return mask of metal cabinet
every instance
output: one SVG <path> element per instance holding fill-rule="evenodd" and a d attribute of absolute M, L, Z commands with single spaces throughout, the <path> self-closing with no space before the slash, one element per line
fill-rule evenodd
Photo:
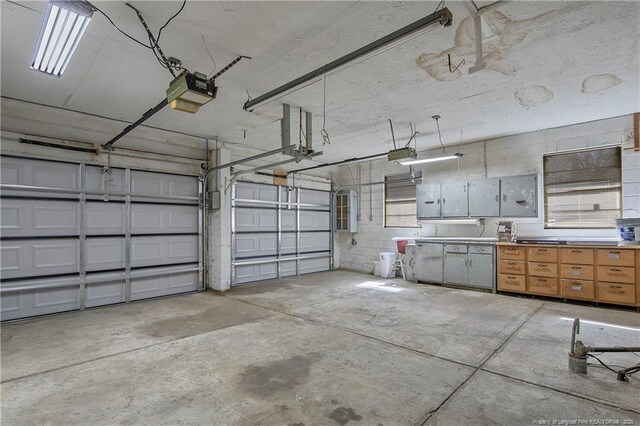
<path fill-rule="evenodd" d="M 474 181 L 470 181 L 468 185 L 469 187 L 469 216 L 474 217 L 496 217 L 500 215 L 500 179 L 487 179 Z"/>
<path fill-rule="evenodd" d="M 475 287 L 485 288 L 490 289 L 494 289 L 495 275 L 494 268 L 495 262 L 494 253 L 495 251 L 494 246 L 486 245 L 469 245 L 468 265 L 469 285 Z"/>
<path fill-rule="evenodd" d="M 467 188 L 468 184 L 465 180 L 465 182 L 455 182 L 442 184 L 442 217 L 465 217 L 469 216 L 469 204 Z"/>
<path fill-rule="evenodd" d="M 500 208 L 502 217 L 537 217 L 537 185 L 538 175 L 526 175 L 524 176 L 516 176 L 501 178 L 501 191 L 502 195 L 501 199 Z"/>
<path fill-rule="evenodd" d="M 417 191 L 416 195 L 417 203 L 417 217 L 420 219 L 435 218 L 441 218 L 441 185 L 438 183 L 432 183 L 430 184 L 423 184 L 417 185 Z"/>
<path fill-rule="evenodd" d="M 415 262 L 415 275 L 416 281 L 420 281 L 440 283 L 443 282 L 443 244 L 439 243 L 416 243 Z"/>

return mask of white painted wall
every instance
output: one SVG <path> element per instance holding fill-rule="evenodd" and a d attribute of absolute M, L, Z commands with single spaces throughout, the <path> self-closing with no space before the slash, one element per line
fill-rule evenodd
<path fill-rule="evenodd" d="M 560 151 L 614 144 L 630 146 L 632 139 L 632 115 L 616 118 L 492 139 L 463 145 L 457 148 L 448 148 L 447 153 L 462 152 L 465 156 L 458 160 L 415 166 L 423 171 L 423 183 L 466 180 L 538 173 L 542 174 L 543 154 Z M 383 189 L 382 185 L 360 189 L 360 211 L 359 232 L 354 234 L 338 232 L 335 239 L 336 267 L 366 272 L 371 272 L 379 252 L 396 250 L 392 237 L 400 236 L 479 236 L 482 230 L 480 226 L 442 225 L 423 225 L 419 228 L 409 229 L 383 228 Z M 358 183 L 382 181 L 386 175 L 407 172 L 408 167 L 382 159 L 369 162 L 341 166 L 333 176 L 338 186 Z M 615 230 L 544 230 L 542 196 L 540 192 L 539 217 L 529 219 L 516 219 L 519 235 L 555 236 L 616 237 Z M 623 155 L 623 205 L 625 209 L 640 209 L 640 153 L 626 150 Z M 483 236 L 495 236 L 498 218 L 488 219 Z M 421 153 L 420 157 L 442 155 L 437 149 Z M 640 212 L 630 210 L 624 212 L 626 217 L 640 217 Z M 358 244 L 352 245 L 352 237 Z"/>

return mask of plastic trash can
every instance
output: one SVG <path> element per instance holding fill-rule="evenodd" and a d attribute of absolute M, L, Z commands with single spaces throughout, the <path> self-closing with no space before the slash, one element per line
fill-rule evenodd
<path fill-rule="evenodd" d="M 383 278 L 391 278 L 394 269 L 394 265 L 396 258 L 397 253 L 391 252 L 383 252 L 379 254 L 380 270 L 380 276 Z"/>

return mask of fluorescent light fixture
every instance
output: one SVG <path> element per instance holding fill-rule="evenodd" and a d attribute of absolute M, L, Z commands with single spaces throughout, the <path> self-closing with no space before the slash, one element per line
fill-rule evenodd
<path fill-rule="evenodd" d="M 437 219 L 419 220 L 420 224 L 441 225 L 472 225 L 476 226 L 480 225 L 480 219 L 470 218 L 469 219 L 465 218 L 466 219 Z"/>
<path fill-rule="evenodd" d="M 62 76 L 93 14 L 93 7 L 84 1 L 58 0 L 51 0 L 47 5 L 43 21 L 30 68 L 38 71 L 58 77 Z"/>
<path fill-rule="evenodd" d="M 464 155 L 460 153 L 455 154 L 446 156 L 426 158 L 422 159 L 417 159 L 404 161 L 400 161 L 400 165 L 411 165 L 427 163 L 434 162 L 449 160 L 460 158 Z"/>

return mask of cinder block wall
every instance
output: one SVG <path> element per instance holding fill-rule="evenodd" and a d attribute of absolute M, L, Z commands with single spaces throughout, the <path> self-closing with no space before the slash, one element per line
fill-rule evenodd
<path fill-rule="evenodd" d="M 617 144 L 626 147 L 631 146 L 633 124 L 631 115 L 616 118 L 498 138 L 447 148 L 447 153 L 464 152 L 462 159 L 416 166 L 423 172 L 423 182 L 438 182 L 486 178 L 537 173 L 542 174 L 543 154 L 575 149 Z M 383 187 L 377 186 L 360 188 L 359 214 L 360 218 L 358 233 L 337 232 L 335 240 L 336 258 L 336 267 L 370 273 L 380 251 L 395 251 L 395 244 L 391 238 L 398 236 L 480 236 L 482 226 L 421 225 L 418 229 L 383 228 Z M 333 176 L 338 186 L 358 183 L 382 181 L 386 175 L 408 172 L 408 167 L 382 160 L 340 166 Z M 616 237 L 616 230 L 544 230 L 542 198 L 542 185 L 540 185 L 539 202 L 539 217 L 529 219 L 517 219 L 518 235 L 604 237 Z M 640 154 L 627 150 L 623 154 L 623 208 L 628 209 L 640 209 Z M 488 219 L 482 236 L 495 236 L 499 219 Z M 624 212 L 626 217 L 640 217 L 640 212 L 630 210 Z M 438 155 L 438 150 L 421 152 L 421 156 Z"/>

